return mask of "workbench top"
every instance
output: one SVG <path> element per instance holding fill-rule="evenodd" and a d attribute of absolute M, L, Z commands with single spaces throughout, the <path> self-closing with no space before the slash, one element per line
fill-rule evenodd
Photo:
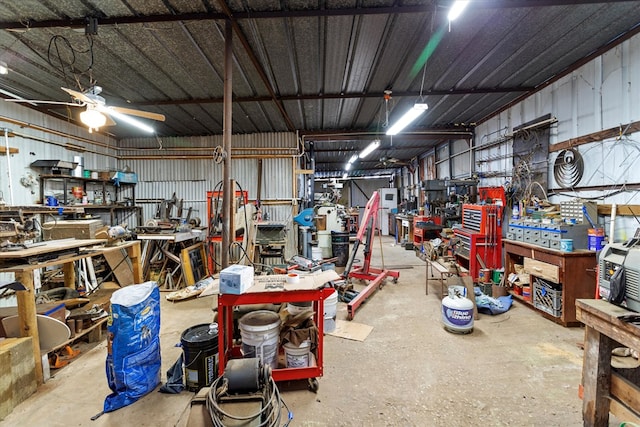
<path fill-rule="evenodd" d="M 104 239 L 79 239 L 69 238 L 71 239 L 50 240 L 52 241 L 39 242 L 44 244 L 25 249 L 5 251 L 0 251 L 0 261 L 5 260 L 13 260 L 35 256 L 49 253 L 59 251 L 102 244 L 108 241 Z"/>

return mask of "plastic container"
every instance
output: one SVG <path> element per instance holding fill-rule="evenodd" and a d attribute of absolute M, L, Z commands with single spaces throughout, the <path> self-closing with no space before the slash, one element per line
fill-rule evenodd
<path fill-rule="evenodd" d="M 266 310 L 258 310 L 245 314 L 239 321 L 239 326 L 242 343 L 242 353 L 245 358 L 255 357 L 259 358 L 264 365 L 270 365 L 273 369 L 277 368 L 277 353 L 279 342 L 279 334 L 281 321 L 279 315 L 274 312 Z"/>
<path fill-rule="evenodd" d="M 218 370 L 218 326 L 215 322 L 210 324 L 200 324 L 189 328 L 184 331 L 181 336 L 181 343 L 184 355 L 184 365 L 186 388 L 190 391 L 196 392 L 201 388 L 209 386 L 215 380 Z"/>
<path fill-rule="evenodd" d="M 573 239 L 561 239 L 560 242 L 560 250 L 566 252 L 572 252 L 573 250 Z"/>
<path fill-rule="evenodd" d="M 335 331 L 336 327 L 337 301 L 338 303 L 338 292 L 334 290 L 334 291 L 329 297 L 324 300 L 324 304 L 323 325 L 324 333 L 329 333 Z"/>
<path fill-rule="evenodd" d="M 588 249 L 594 251 L 598 251 L 602 249 L 604 245 L 604 229 L 600 228 L 596 228 L 594 229 L 588 229 Z"/>
<path fill-rule="evenodd" d="M 322 256 L 322 248 L 320 247 L 315 246 L 313 247 L 312 248 L 312 257 L 311 257 L 313 261 L 322 261 L 323 257 Z"/>
<path fill-rule="evenodd" d="M 463 334 L 472 332 L 474 324 L 474 315 L 473 311 L 474 305 L 472 301 L 463 296 L 456 285 L 449 287 L 449 295 L 442 300 L 442 319 L 445 330 L 450 332 Z"/>
<path fill-rule="evenodd" d="M 301 343 L 299 347 L 294 346 L 291 342 L 287 342 L 283 347 L 285 355 L 285 359 L 286 367 L 291 368 L 297 368 L 308 367 L 310 363 L 310 343 L 307 339 Z"/>
<path fill-rule="evenodd" d="M 478 281 L 483 283 L 487 283 L 491 282 L 491 270 L 489 269 L 480 269 L 479 272 L 479 279 Z"/>

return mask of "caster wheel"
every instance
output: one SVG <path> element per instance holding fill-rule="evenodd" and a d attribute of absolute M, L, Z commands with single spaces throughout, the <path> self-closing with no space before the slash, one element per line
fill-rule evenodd
<path fill-rule="evenodd" d="M 392 283 L 397 284 L 398 283 L 398 279 L 396 278 L 395 277 L 392 281 Z"/>
<path fill-rule="evenodd" d="M 309 378 L 308 382 L 309 384 L 309 389 L 316 394 L 319 388 L 319 383 L 317 379 L 315 378 Z"/>

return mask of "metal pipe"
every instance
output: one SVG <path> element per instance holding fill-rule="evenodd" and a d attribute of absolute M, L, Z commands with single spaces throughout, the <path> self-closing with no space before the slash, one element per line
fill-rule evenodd
<path fill-rule="evenodd" d="M 231 206 L 231 197 L 235 190 L 231 186 L 231 151 L 232 121 L 232 63 L 233 59 L 232 44 L 232 26 L 229 18 L 225 22 L 225 39 L 224 62 L 224 84 L 223 147 L 225 155 L 223 163 L 223 190 L 222 210 L 223 214 L 222 229 L 221 266 L 222 270 L 229 265 L 229 250 L 231 241 L 230 230 Z"/>
<path fill-rule="evenodd" d="M 10 197 L 10 202 L 13 207 L 15 205 L 14 200 L 12 182 L 11 164 L 10 159 L 10 151 L 8 135 L 9 135 L 9 128 L 4 128 L 5 145 L 7 162 L 8 180 L 8 186 Z"/>

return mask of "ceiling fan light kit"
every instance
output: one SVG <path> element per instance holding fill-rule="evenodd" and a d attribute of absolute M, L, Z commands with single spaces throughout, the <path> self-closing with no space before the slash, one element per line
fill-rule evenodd
<path fill-rule="evenodd" d="M 89 128 L 89 132 L 91 132 L 98 129 L 106 124 L 106 116 L 99 111 L 95 109 L 91 108 L 86 108 L 88 109 L 80 113 L 80 121 L 84 124 Z"/>

